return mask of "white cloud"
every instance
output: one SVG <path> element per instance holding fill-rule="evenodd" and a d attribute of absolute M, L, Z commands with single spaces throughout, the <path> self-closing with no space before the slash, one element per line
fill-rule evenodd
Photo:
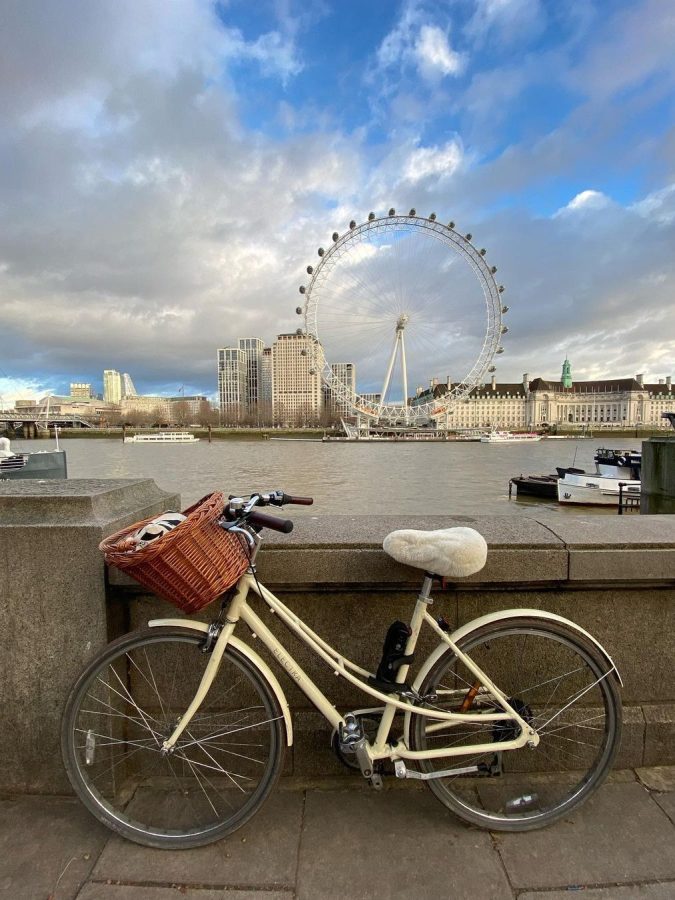
<path fill-rule="evenodd" d="M 438 27 L 427 25 L 422 25 L 414 49 L 417 60 L 418 69 L 424 77 L 435 77 L 460 74 L 464 67 L 465 60 L 463 56 L 451 49 L 447 35 Z"/>
<path fill-rule="evenodd" d="M 500 43 L 508 42 L 512 43 L 529 39 L 539 32 L 544 27 L 545 13 L 540 0 L 476 0 L 474 14 L 465 27 L 465 34 L 478 44 L 482 44 L 490 32 L 496 32 Z"/>
<path fill-rule="evenodd" d="M 612 203 L 611 199 L 601 192 L 589 189 L 581 192 L 571 199 L 568 204 L 557 211 L 554 215 L 559 216 L 581 211 L 590 210 L 598 210 L 606 208 Z"/>
<path fill-rule="evenodd" d="M 451 47 L 448 35 L 448 18 L 445 16 L 445 28 L 441 28 L 434 20 L 434 14 L 424 9 L 421 4 L 410 0 L 403 8 L 400 16 L 395 25 L 382 41 L 376 53 L 378 69 L 382 71 L 396 68 L 402 71 L 414 69 L 425 79 L 437 79 L 461 74 L 466 64 L 466 57 Z"/>
<path fill-rule="evenodd" d="M 420 147 L 411 152 L 407 158 L 403 167 L 403 178 L 411 182 L 418 182 L 428 177 L 435 176 L 440 180 L 447 179 L 459 169 L 463 162 L 464 156 L 461 144 L 456 140 L 451 140 L 443 146 Z"/>
<path fill-rule="evenodd" d="M 675 184 L 671 184 L 664 188 L 648 195 L 646 197 L 632 205 L 630 208 L 640 215 L 664 225 L 670 224 L 675 221 Z"/>

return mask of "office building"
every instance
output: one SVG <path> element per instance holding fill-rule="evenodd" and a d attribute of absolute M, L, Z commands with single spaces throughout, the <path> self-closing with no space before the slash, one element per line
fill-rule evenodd
<path fill-rule="evenodd" d="M 105 402 L 112 403 L 120 403 L 123 395 L 122 386 L 122 378 L 119 372 L 115 370 L 104 370 L 103 375 L 103 398 Z"/>
<path fill-rule="evenodd" d="M 447 415 L 440 418 L 439 427 L 452 429 L 475 428 L 489 428 L 520 429 L 550 427 L 600 428 L 645 427 L 669 428 L 668 422 L 662 418 L 662 413 L 675 410 L 675 394 L 670 376 L 661 379 L 656 383 L 646 384 L 642 374 L 627 378 L 573 381 L 570 362 L 566 358 L 559 380 L 536 378 L 532 380 L 526 372 L 520 383 L 498 383 L 495 376 L 487 383 L 473 389 L 467 397 L 452 405 Z M 448 384 L 434 381 L 428 389 L 418 388 L 417 394 L 411 401 L 411 406 L 443 398 L 448 390 Z"/>
<path fill-rule="evenodd" d="M 262 356 L 264 348 L 264 342 L 258 338 L 239 338 L 238 347 L 244 353 L 246 373 L 245 398 L 244 402 L 249 413 L 254 413 L 260 398 L 262 377 Z"/>
<path fill-rule="evenodd" d="M 323 348 L 315 337 L 301 333 L 279 334 L 272 348 L 273 407 L 275 420 L 280 425 L 308 425 L 318 423 L 324 408 L 324 399 L 321 374 L 324 364 Z"/>
<path fill-rule="evenodd" d="M 352 363 L 336 363 L 330 365 L 331 373 L 331 386 L 326 387 L 326 397 L 327 407 L 332 416 L 339 418 L 353 414 L 353 407 L 356 391 L 356 366 Z M 335 390 L 332 386 L 333 380 L 339 384 L 339 389 Z"/>
<path fill-rule="evenodd" d="M 247 366 L 246 355 L 244 351 L 238 347 L 227 347 L 218 350 L 218 387 L 219 407 L 223 423 L 235 423 L 241 421 L 247 409 L 246 401 L 247 395 L 246 384 Z"/>
<path fill-rule="evenodd" d="M 93 398 L 94 396 L 92 389 L 91 383 L 70 383 L 70 396 L 74 399 L 88 400 Z"/>

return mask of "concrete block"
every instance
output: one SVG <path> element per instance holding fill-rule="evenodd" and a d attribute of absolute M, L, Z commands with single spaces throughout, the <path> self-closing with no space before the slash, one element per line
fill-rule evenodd
<path fill-rule="evenodd" d="M 109 639 L 103 558 L 97 547 L 103 537 L 130 523 L 174 506 L 179 498 L 160 490 L 150 479 L 138 480 L 85 480 L 38 482 L 30 480 L 0 483 L 0 594 L 2 598 L 0 637 L 0 682 L 3 686 L 3 732 L 9 737 L 0 760 L 0 790 L 60 792 L 69 790 L 60 759 L 59 741 L 61 713 L 70 687 L 88 659 Z"/>
<path fill-rule="evenodd" d="M 644 766 L 654 766 L 675 765 L 675 703 L 643 707 L 646 728 L 645 735 Z"/>
<path fill-rule="evenodd" d="M 642 708 L 624 705 L 622 710 L 623 718 L 621 744 L 614 765 L 614 770 L 620 770 L 637 767 L 643 765 L 645 733 L 646 728 Z"/>

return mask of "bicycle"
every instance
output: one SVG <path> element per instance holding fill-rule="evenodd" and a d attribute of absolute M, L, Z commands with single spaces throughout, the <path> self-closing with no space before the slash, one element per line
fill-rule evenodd
<path fill-rule="evenodd" d="M 495 830 L 522 831 L 549 825 L 582 804 L 607 775 L 619 746 L 621 727 L 620 677 L 612 659 L 598 641 L 576 624 L 552 613 L 533 609 L 514 609 L 483 615 L 452 632 L 446 620 L 429 614 L 433 579 L 471 574 L 483 568 L 488 547 L 473 529 L 455 528 L 429 532 L 397 531 L 385 538 L 384 548 L 395 560 L 424 569 L 423 583 L 409 625 L 398 621 L 389 628 L 376 674 L 341 655 L 257 580 L 256 563 L 263 527 L 290 532 L 293 523 L 261 512 L 260 507 L 313 502 L 274 491 L 229 500 L 218 523 L 246 543 L 249 568 L 222 599 L 219 615 L 211 623 L 171 618 L 152 619 L 146 628 L 113 641 L 92 660 L 73 686 L 63 716 L 62 747 L 66 770 L 77 795 L 95 817 L 122 836 L 143 845 L 162 848 L 194 848 L 222 838 L 247 822 L 264 802 L 281 774 L 285 748 L 293 743 L 293 724 L 284 691 L 270 666 L 234 631 L 242 621 L 332 726 L 332 744 L 339 757 L 378 789 L 384 776 L 423 780 L 444 805 L 468 823 Z M 373 698 L 377 704 L 341 715 L 247 602 L 252 594 L 335 673 Z M 411 681 L 407 680 L 422 625 L 430 627 L 440 642 Z"/>

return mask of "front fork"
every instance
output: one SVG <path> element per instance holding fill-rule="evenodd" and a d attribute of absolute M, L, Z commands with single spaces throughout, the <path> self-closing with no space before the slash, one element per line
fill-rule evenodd
<path fill-rule="evenodd" d="M 189 725 L 192 719 L 204 700 L 216 676 L 229 640 L 232 635 L 238 620 L 240 608 L 246 598 L 248 591 L 248 582 L 245 577 L 240 580 L 235 594 L 229 606 L 225 621 L 210 651 L 210 657 L 196 692 L 186 711 L 181 717 L 170 736 L 163 742 L 161 750 L 163 756 L 172 753 L 177 742 L 183 732 Z M 214 635 L 211 625 L 204 639 L 213 641 Z"/>

